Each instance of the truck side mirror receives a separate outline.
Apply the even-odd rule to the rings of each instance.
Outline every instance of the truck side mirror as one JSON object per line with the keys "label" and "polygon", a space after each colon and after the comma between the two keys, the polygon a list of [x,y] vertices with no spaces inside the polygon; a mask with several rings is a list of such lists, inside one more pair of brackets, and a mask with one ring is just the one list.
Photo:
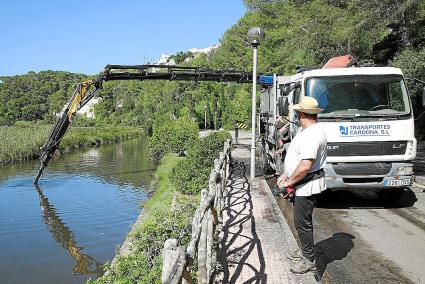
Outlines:
{"label": "truck side mirror", "polygon": [[283,96],[278,98],[278,104],[277,102],[279,116],[287,116],[289,112],[289,107],[288,98],[287,96]]}
{"label": "truck side mirror", "polygon": [[423,87],[422,92],[422,107],[425,107],[425,87]]}

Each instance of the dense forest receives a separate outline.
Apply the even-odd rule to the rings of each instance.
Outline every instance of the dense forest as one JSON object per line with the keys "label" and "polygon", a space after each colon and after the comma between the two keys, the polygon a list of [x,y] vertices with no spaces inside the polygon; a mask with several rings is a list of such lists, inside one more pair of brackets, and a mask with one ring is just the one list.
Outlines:
{"label": "dense forest", "polygon": [[[184,57],[194,58],[193,54],[181,52],[175,55],[178,63],[195,66],[204,66],[214,69],[228,69],[245,70],[250,69],[252,58],[252,51],[246,39],[247,30],[253,26],[261,26],[266,34],[265,41],[258,48],[259,73],[292,74],[297,66],[321,67],[330,57],[346,54],[353,54],[359,62],[372,59],[379,66],[395,66],[401,68],[407,76],[425,80],[425,2],[421,0],[316,0],[312,1],[300,0],[285,1],[269,0],[244,0],[248,12],[232,27],[223,33],[219,47],[208,54],[203,54],[186,63]],[[195,119],[201,128],[204,122],[204,114],[206,110],[208,127],[230,127],[237,121],[250,121],[250,86],[232,84],[157,81],[132,82],[107,82],[99,94],[102,100],[95,108],[96,119],[90,122],[86,119],[79,119],[80,123],[103,123],[141,126],[148,129],[165,120],[186,116]],[[69,98],[76,83],[93,76],[65,72],[43,71],[38,73],[30,72],[24,75],[0,78],[0,125],[10,125],[21,120],[31,121],[40,120],[51,122]],[[409,83],[416,115],[420,114],[423,110],[418,102],[421,84]],[[417,122],[417,128],[422,128],[425,121],[422,116]]]}

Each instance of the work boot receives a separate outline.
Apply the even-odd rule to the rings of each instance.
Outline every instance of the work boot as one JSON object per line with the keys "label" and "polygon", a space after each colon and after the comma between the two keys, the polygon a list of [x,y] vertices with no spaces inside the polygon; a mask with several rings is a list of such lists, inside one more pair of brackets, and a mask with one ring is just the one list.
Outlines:
{"label": "work boot", "polygon": [[293,264],[293,265],[290,269],[291,272],[298,274],[302,274],[307,273],[307,272],[316,270],[316,264],[315,260],[311,261],[304,257],[301,257],[301,259]]}
{"label": "work boot", "polygon": [[286,254],[286,257],[292,261],[298,261],[303,257],[302,253],[300,249],[296,249],[298,250],[292,251]]}

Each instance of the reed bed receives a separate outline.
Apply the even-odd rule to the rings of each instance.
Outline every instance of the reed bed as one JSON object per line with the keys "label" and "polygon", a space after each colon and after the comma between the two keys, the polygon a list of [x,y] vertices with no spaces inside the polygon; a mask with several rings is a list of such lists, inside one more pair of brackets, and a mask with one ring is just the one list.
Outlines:
{"label": "reed bed", "polygon": [[142,133],[141,129],[136,128],[132,127],[112,126],[103,126],[99,127],[77,127],[73,128],[66,134],[59,147],[59,150],[63,152],[67,152],[75,148],[85,147],[117,142],[126,139],[138,136]]}
{"label": "reed bed", "polygon": [[[40,149],[47,137],[51,128],[51,125],[35,125],[33,126],[0,126],[0,165],[35,159],[39,157]],[[59,149],[62,152],[67,152],[75,148],[91,146],[114,142],[132,137],[138,136],[142,133],[140,129],[129,127],[101,126],[103,127],[77,127],[73,128],[66,134],[61,143]]]}
{"label": "reed bed", "polygon": [[28,127],[12,126],[0,126],[0,164],[6,164],[21,161],[30,160],[36,158],[40,152],[40,148],[43,144],[49,132],[50,126],[45,125],[41,126]]}

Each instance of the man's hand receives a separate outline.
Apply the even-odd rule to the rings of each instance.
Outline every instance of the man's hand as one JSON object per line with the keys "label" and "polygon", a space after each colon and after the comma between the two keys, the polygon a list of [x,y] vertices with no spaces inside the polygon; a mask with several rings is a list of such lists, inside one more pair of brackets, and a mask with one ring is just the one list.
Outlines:
{"label": "man's hand", "polygon": [[313,165],[315,160],[313,159],[305,159],[301,160],[294,172],[288,181],[291,185],[295,184],[306,176]]}
{"label": "man's hand", "polygon": [[277,180],[277,184],[279,188],[287,187],[288,186],[287,183],[288,185],[287,180],[287,176],[284,174],[280,176]]}
{"label": "man's hand", "polygon": [[282,154],[284,150],[282,147],[280,150],[279,148],[276,152],[275,150],[275,156],[278,156]]}
{"label": "man's hand", "polygon": [[286,188],[290,186],[291,184],[287,181],[282,181],[278,183],[278,187],[281,188]]}

